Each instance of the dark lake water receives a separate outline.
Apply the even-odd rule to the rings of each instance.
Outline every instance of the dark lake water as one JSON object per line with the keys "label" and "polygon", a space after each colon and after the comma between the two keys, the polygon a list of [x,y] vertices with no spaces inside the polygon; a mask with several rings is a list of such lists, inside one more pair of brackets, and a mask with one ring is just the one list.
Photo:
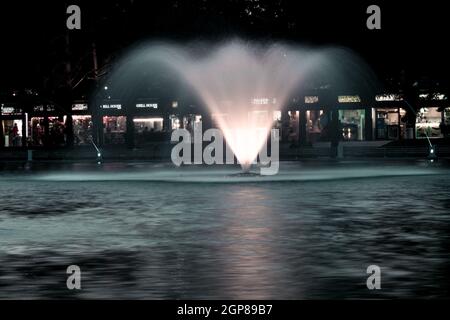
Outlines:
{"label": "dark lake water", "polygon": [[[450,277],[450,171],[446,166],[430,167],[426,163],[358,162],[317,164],[299,163],[282,163],[279,176],[245,178],[228,176],[238,168],[175,168],[162,164],[106,164],[100,168],[90,164],[43,165],[24,168],[18,164],[4,165],[0,171],[0,298],[31,298],[264,299],[360,298],[449,298]],[[82,271],[81,290],[67,290],[66,285],[66,267],[73,264],[78,265]],[[368,290],[366,286],[366,267],[374,264],[381,268],[381,290]]]}

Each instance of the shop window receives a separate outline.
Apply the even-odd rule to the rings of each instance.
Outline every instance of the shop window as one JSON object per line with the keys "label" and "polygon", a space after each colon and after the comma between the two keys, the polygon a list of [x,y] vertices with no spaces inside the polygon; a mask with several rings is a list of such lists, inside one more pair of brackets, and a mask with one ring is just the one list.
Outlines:
{"label": "shop window", "polygon": [[355,110],[339,110],[339,116],[341,136],[342,140],[346,141],[365,140],[365,109],[357,109]]}
{"label": "shop window", "polygon": [[134,122],[135,130],[136,133],[155,132],[161,132],[163,129],[163,118],[136,118],[132,121]]}
{"label": "shop window", "polygon": [[319,141],[329,141],[329,115],[322,110],[306,110],[306,138],[307,142],[313,143]]}
{"label": "shop window", "polygon": [[154,117],[156,118],[137,118],[133,119],[134,127],[135,141],[137,145],[141,145],[151,141],[157,140],[161,138],[161,134],[160,134],[163,130],[163,118]]}
{"label": "shop window", "polygon": [[442,136],[449,137],[450,135],[450,108],[445,108],[443,111],[443,124],[441,127],[441,132]]}
{"label": "shop window", "polygon": [[448,126],[450,125],[450,108],[445,108],[444,111],[444,124]]}
{"label": "shop window", "polygon": [[76,145],[86,145],[91,144],[92,138],[92,129],[93,125],[91,116],[83,115],[76,115],[72,116],[73,121],[74,143]]}
{"label": "shop window", "polygon": [[289,122],[288,131],[288,135],[287,137],[289,142],[298,142],[299,140],[299,111],[288,111]]}
{"label": "shop window", "polygon": [[111,144],[125,144],[126,124],[126,116],[103,116],[104,136],[104,142],[106,145]]}
{"label": "shop window", "polygon": [[400,107],[399,111],[400,133],[400,137],[407,139],[406,121],[406,115],[407,113],[405,109],[401,108]]}
{"label": "shop window", "polygon": [[202,121],[202,116],[200,115],[194,114],[190,114],[184,117],[183,118],[183,127],[192,133],[200,125]]}
{"label": "shop window", "polygon": [[43,146],[44,142],[45,129],[44,128],[44,117],[32,117],[29,121],[28,128],[29,132],[28,133],[28,144],[31,146]]}
{"label": "shop window", "polygon": [[178,116],[174,115],[170,115],[169,117],[170,121],[171,130],[175,130],[180,128],[181,126],[181,122]]}
{"label": "shop window", "polygon": [[433,107],[429,108],[421,108],[417,114],[416,123],[416,138],[425,138],[427,137],[432,138],[438,138],[442,136],[440,127],[442,119],[442,114],[438,110],[438,108]]}
{"label": "shop window", "polygon": [[273,128],[280,130],[281,130],[282,126],[282,112],[280,110],[277,110],[273,111]]}
{"label": "shop window", "polygon": [[400,135],[399,116],[399,109],[380,109],[380,108],[375,111],[376,117],[376,139],[398,139]]}
{"label": "shop window", "polygon": [[49,131],[49,144],[52,145],[57,146],[61,146],[65,145],[66,139],[66,127],[64,123],[63,117],[48,117]]}
{"label": "shop window", "polygon": [[2,144],[6,147],[17,147],[22,145],[22,120],[18,120],[14,119],[16,120],[3,120],[2,123],[3,132],[4,144]]}

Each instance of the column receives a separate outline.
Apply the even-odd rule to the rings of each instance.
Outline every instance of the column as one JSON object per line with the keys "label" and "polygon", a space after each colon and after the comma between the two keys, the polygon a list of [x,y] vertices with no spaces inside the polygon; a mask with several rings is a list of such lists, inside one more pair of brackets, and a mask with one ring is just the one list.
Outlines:
{"label": "column", "polygon": [[48,116],[46,113],[44,116],[44,140],[43,144],[44,146],[48,146],[50,143],[50,138],[49,125],[49,121]]}
{"label": "column", "polygon": [[307,141],[306,132],[306,111],[304,107],[302,107],[299,112],[299,144],[301,145],[305,145]]}
{"label": "column", "polygon": [[[25,112],[23,112],[22,115],[22,145],[23,147],[27,147],[27,136],[28,138],[27,125],[28,117],[27,117]],[[0,131],[2,131],[1,129],[0,127]]]}
{"label": "column", "polygon": [[65,126],[66,134],[66,143],[67,147],[73,147],[74,145],[74,138],[73,125],[73,121],[72,114],[68,114],[66,120]]}
{"label": "column", "polygon": [[337,157],[337,150],[339,143],[340,139],[339,130],[339,114],[338,109],[335,105],[330,113],[331,117],[330,126],[331,131],[330,129],[331,151],[331,156],[335,157],[336,155]]}
{"label": "column", "polygon": [[373,125],[372,112],[372,108],[370,107],[366,107],[365,110],[365,140],[369,141],[373,140]]}
{"label": "column", "polygon": [[281,121],[281,140],[282,142],[286,142],[288,141],[289,129],[289,124],[290,120],[288,112],[289,112],[288,110],[284,109],[282,110]]}
{"label": "column", "polygon": [[1,113],[1,110],[0,112],[0,147],[4,147],[4,138],[3,129],[4,131],[3,126],[3,121]]}
{"label": "column", "polygon": [[133,123],[134,114],[132,113],[128,112],[126,116],[126,134],[125,138],[127,147],[131,149],[134,148],[135,144],[134,139],[134,121]]}

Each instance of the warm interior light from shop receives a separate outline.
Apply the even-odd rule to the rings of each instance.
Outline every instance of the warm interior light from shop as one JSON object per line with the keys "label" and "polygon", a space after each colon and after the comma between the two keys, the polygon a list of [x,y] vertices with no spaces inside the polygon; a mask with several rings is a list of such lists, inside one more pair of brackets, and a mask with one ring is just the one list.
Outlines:
{"label": "warm interior light from shop", "polygon": [[163,118],[136,118],[138,119],[133,119],[133,122],[156,122],[163,121]]}

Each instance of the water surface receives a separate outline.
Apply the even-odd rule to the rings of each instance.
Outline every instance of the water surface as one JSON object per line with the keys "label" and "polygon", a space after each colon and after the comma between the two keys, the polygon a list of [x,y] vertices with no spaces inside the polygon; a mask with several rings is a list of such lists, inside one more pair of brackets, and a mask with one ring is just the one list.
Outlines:
{"label": "water surface", "polygon": [[[344,162],[340,163],[282,163],[280,175],[275,177],[247,179],[230,176],[238,168],[175,168],[165,164],[107,164],[101,167],[89,164],[39,165],[28,167],[12,164],[0,170],[0,298],[39,298],[264,299],[359,298],[444,298],[449,296],[450,244],[450,172],[445,166],[431,167],[423,163],[379,163]],[[370,292],[366,286],[366,267],[374,263],[382,268],[382,290]],[[66,290],[66,267],[72,264],[80,266],[82,273],[82,291]]]}

